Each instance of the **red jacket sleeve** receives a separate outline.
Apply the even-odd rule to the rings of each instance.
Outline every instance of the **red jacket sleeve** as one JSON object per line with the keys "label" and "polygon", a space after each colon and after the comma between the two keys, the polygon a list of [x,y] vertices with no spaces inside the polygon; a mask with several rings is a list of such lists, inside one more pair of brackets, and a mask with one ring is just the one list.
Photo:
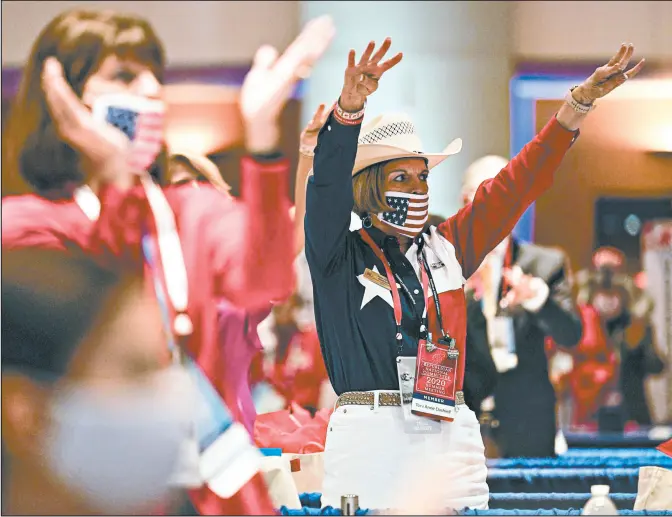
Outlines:
{"label": "red jacket sleeve", "polygon": [[11,196],[2,200],[2,251],[26,248],[38,248],[63,251],[67,251],[67,236],[54,210],[52,205],[31,194],[19,196]]}
{"label": "red jacket sleeve", "polygon": [[[228,199],[213,188],[172,187],[166,193],[169,202],[175,213],[190,284],[207,271],[213,277],[206,282],[213,282],[214,295],[224,297],[239,308],[254,309],[266,306],[270,300],[286,298],[293,288],[293,226],[289,214],[290,201],[287,195],[289,163],[285,160],[262,165],[247,157],[242,160],[242,185],[243,203]],[[137,187],[124,193],[109,185],[100,192],[101,212],[91,239],[91,250],[102,263],[112,266],[142,264],[141,241],[144,225],[152,225],[148,203],[143,187]]]}
{"label": "red jacket sleeve", "polygon": [[226,218],[210,222],[208,226],[207,245],[212,255],[217,276],[215,283],[216,293],[223,296],[239,307],[251,309],[266,306],[270,300],[285,299],[291,292],[294,284],[293,261],[293,225],[289,214],[290,202],[287,195],[289,164],[287,160],[265,164],[259,163],[246,156],[241,163],[243,208],[233,219]]}
{"label": "red jacket sleeve", "polygon": [[478,267],[486,255],[510,233],[526,209],[543,193],[552,185],[553,176],[564,156],[578,135],[578,132],[569,131],[562,127],[554,116],[538,134],[507,165],[494,179],[484,181],[479,187],[473,201],[437,227],[439,232],[455,246],[457,258],[462,268],[464,278],[469,278]]}

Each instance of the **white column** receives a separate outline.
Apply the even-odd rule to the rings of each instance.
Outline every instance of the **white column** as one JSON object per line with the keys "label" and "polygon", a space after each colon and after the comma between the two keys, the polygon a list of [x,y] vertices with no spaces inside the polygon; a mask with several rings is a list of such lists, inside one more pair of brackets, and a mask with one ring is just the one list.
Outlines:
{"label": "white column", "polygon": [[301,5],[302,22],[323,14],[329,14],[334,18],[337,35],[327,54],[316,67],[310,79],[303,105],[302,120],[305,124],[319,102],[333,102],[340,92],[349,49],[354,48],[359,56],[371,39],[381,43],[387,35],[393,39],[390,57],[400,51],[404,52],[404,59],[382,79],[379,90],[370,98],[367,109],[367,119],[386,111],[404,111],[413,117],[427,151],[440,152],[453,138],[461,137],[464,143],[462,152],[437,167],[430,177],[430,212],[448,217],[459,208],[459,193],[463,171],[472,161],[486,154],[508,155],[509,132],[508,83],[512,71],[510,18],[511,4],[507,2],[478,2],[468,1],[444,2],[304,1]]}

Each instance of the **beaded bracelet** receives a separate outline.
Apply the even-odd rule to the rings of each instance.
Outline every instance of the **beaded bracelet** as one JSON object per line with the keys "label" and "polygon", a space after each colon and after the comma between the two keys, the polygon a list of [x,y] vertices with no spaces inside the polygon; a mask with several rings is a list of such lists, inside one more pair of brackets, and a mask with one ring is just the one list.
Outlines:
{"label": "beaded bracelet", "polygon": [[365,107],[358,111],[354,113],[348,112],[342,109],[337,101],[334,105],[334,116],[338,122],[344,125],[356,125],[360,124],[364,116]]}

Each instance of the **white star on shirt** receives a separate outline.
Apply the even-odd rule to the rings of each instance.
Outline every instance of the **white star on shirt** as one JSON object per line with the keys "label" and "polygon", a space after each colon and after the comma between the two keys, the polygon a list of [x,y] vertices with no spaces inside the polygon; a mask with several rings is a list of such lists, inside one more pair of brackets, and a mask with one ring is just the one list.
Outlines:
{"label": "white star on shirt", "polygon": [[[363,285],[365,289],[360,310],[370,301],[377,296],[381,297],[384,300],[392,307],[394,307],[392,296],[390,291],[380,286],[368,279],[362,274],[357,276],[359,282]],[[379,273],[377,266],[373,266],[373,273]]]}

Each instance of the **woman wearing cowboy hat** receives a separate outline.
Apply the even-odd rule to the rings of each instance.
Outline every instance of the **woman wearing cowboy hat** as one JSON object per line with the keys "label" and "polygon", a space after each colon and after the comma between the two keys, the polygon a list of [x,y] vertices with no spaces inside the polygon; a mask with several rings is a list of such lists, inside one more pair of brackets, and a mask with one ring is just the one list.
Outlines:
{"label": "woman wearing cowboy hat", "polygon": [[[383,58],[391,44],[389,37],[375,54],[372,41],[357,64],[354,51],[350,51],[341,96],[319,134],[312,177],[307,184],[306,253],[314,285],[316,321],[328,374],[339,399],[331,419],[326,442],[323,505],[338,505],[343,494],[357,494],[362,508],[407,508],[412,499],[450,508],[486,508],[489,501],[484,452],[477,419],[462,399],[465,351],[466,315],[463,285],[488,253],[511,231],[521,215],[551,184],[555,170],[578,135],[578,127],[595,102],[641,70],[642,62],[628,72],[624,70],[633,52],[633,45],[623,45],[615,57],[567,95],[565,104],[531,142],[496,177],[481,184],[473,202],[436,227],[422,232],[428,212],[428,176],[432,168],[461,149],[461,140],[455,140],[441,153],[425,154],[412,122],[404,115],[386,114],[361,127],[366,98],[377,89],[380,77],[402,59],[401,53],[385,62]],[[363,230],[348,232],[352,209],[362,218]]]}

